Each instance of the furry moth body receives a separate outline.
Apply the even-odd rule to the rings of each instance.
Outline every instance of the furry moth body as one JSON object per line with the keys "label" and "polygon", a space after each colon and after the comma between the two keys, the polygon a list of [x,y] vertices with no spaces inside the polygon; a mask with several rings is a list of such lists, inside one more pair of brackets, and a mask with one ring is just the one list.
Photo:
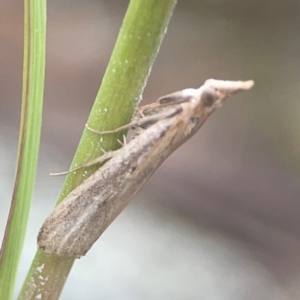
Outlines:
{"label": "furry moth body", "polygon": [[226,97],[236,92],[246,90],[252,87],[254,81],[226,81],[209,79],[198,89],[187,89],[162,97],[155,103],[139,108],[138,115],[128,127],[134,127],[138,129],[138,134],[128,143],[118,150],[104,154],[98,161],[107,161],[103,166],[70,193],[54,210],[45,221],[38,234],[38,247],[46,253],[79,258],[87,253],[97,239],[130,202],[149,178],[171,153],[197,132],[205,121],[223,102]]}

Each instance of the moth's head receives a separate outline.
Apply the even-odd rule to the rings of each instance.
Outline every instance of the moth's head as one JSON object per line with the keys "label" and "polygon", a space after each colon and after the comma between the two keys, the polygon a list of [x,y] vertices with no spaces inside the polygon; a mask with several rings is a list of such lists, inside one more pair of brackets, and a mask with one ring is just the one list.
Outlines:
{"label": "moth's head", "polygon": [[219,101],[218,101],[220,97],[219,98],[218,92],[217,90],[211,87],[205,87],[200,95],[200,101],[202,106],[206,108],[214,108],[217,106],[215,105],[220,105],[221,103],[218,104]]}
{"label": "moth's head", "polygon": [[204,85],[200,87],[199,92],[199,99],[202,107],[209,110],[213,110],[221,106],[226,98],[231,95],[237,92],[247,90],[252,87],[254,83],[252,80],[246,81],[228,81],[209,79],[205,81]]}

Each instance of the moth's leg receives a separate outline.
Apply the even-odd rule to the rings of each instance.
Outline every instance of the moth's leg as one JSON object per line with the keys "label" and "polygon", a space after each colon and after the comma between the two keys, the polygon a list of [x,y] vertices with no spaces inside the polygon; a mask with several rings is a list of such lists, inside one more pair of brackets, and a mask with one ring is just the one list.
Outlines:
{"label": "moth's leg", "polygon": [[143,117],[145,116],[144,113],[144,111],[153,109],[154,108],[160,107],[160,104],[158,102],[154,102],[154,103],[149,104],[139,107],[136,108],[136,113]]}
{"label": "moth's leg", "polygon": [[127,145],[126,137],[127,136],[123,134],[123,141],[122,141],[118,139],[117,140],[117,141],[122,147],[126,145]]}
{"label": "moth's leg", "polygon": [[87,129],[94,133],[102,135],[111,134],[119,132],[123,130],[131,128],[133,126],[135,126],[135,122],[134,121],[130,123],[117,128],[113,130],[103,131],[99,131],[92,128],[87,124],[85,125]]}
{"label": "moth's leg", "polygon": [[105,131],[98,131],[90,127],[86,123],[86,128],[92,132],[98,134],[103,135],[116,133],[122,131],[122,130],[134,127],[143,127],[144,124],[150,123],[154,123],[162,119],[170,117],[180,112],[183,109],[179,106],[173,106],[175,107],[170,107],[170,108],[159,113],[153,115],[141,117],[138,117],[130,123],[122,126],[113,130]]}
{"label": "moth's leg", "polygon": [[143,111],[146,109],[140,109],[143,107],[137,107],[135,110],[135,112],[134,117],[137,118],[144,118],[145,116],[143,113]]}
{"label": "moth's leg", "polygon": [[70,173],[74,172],[83,168],[89,167],[96,164],[105,162],[112,158],[118,150],[106,152],[102,150],[104,153],[104,154],[96,158],[81,166],[75,168],[71,170],[57,173],[50,173],[51,176],[57,176],[66,175]]}

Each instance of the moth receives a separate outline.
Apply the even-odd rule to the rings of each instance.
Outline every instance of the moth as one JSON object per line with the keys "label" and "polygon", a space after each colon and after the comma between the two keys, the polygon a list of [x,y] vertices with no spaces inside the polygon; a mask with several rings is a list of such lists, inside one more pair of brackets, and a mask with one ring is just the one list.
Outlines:
{"label": "moth", "polygon": [[[130,202],[150,177],[171,153],[197,132],[206,120],[215,110],[221,106],[227,96],[237,92],[247,90],[253,86],[253,81],[227,81],[208,79],[199,89],[185,89],[160,98],[155,103],[139,108],[131,123],[111,132],[130,127],[136,131],[135,136],[126,144],[118,150],[106,153],[91,163],[106,162],[98,170],[70,193],[54,210],[46,219],[39,232],[37,240],[39,248],[44,252],[58,255],[78,258],[86,254],[95,242],[105,230]],[[110,131],[99,133],[101,134],[110,134]]]}

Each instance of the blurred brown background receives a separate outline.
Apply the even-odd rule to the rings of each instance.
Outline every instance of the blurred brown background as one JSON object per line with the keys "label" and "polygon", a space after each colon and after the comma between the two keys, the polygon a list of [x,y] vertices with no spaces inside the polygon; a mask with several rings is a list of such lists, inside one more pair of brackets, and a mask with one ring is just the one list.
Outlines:
{"label": "blurred brown background", "polygon": [[[300,132],[300,87],[299,83],[300,71],[300,2],[295,0],[201,1],[185,0],[178,3],[145,91],[143,104],[154,101],[159,96],[188,87],[199,87],[206,78],[229,79],[254,79],[256,84],[253,90],[230,99],[223,108],[214,114],[196,136],[170,157],[152,178],[135,200],[104,234],[87,256],[76,262],[61,298],[64,299],[300,299],[300,249],[300,188],[299,184]],[[55,204],[63,179],[49,177],[49,171],[67,170],[97,91],[120,27],[128,2],[119,0],[103,1],[90,0],[82,1],[48,1],[47,70],[41,151],[35,195],[18,282],[20,288],[36,249],[36,234],[42,222]],[[3,232],[11,198],[14,175],[21,101],[23,34],[23,12],[22,1],[0,0],[0,140],[1,178],[0,227]]]}

